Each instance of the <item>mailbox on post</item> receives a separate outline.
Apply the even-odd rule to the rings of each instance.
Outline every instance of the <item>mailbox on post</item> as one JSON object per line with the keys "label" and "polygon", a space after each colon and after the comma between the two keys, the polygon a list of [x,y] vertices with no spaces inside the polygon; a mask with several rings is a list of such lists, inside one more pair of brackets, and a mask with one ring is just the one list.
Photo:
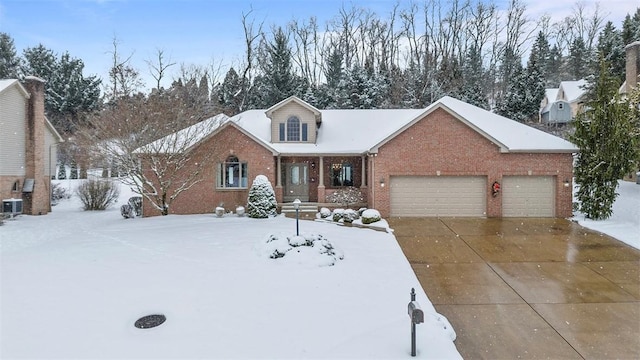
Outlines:
{"label": "mailbox on post", "polygon": [[424,323],[424,314],[418,302],[415,301],[415,290],[413,287],[411,290],[411,300],[408,306],[408,314],[411,320],[411,356],[416,356],[416,324]]}

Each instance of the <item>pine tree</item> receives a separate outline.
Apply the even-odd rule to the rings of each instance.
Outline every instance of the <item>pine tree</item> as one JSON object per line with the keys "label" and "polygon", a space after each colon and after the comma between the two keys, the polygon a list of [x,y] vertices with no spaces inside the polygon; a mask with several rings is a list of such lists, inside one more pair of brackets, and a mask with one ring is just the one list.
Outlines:
{"label": "pine tree", "polygon": [[14,40],[6,33],[0,32],[0,79],[16,79],[20,77],[21,61],[17,54],[14,44]]}
{"label": "pine tree", "polygon": [[487,99],[483,84],[484,80],[484,72],[481,55],[479,51],[475,46],[471,46],[467,52],[465,61],[462,67],[462,73],[463,81],[460,96],[461,100],[473,105],[486,109],[489,108]]}
{"label": "pine tree", "polygon": [[274,191],[267,177],[263,175],[258,175],[254,180],[248,194],[247,211],[248,216],[254,218],[266,218],[277,215],[277,204]]}
{"label": "pine tree", "polygon": [[610,67],[607,71],[621,82],[625,80],[625,51],[621,32],[614,27],[613,23],[609,21],[601,32],[599,36],[597,48],[600,57],[602,57]]}
{"label": "pine tree", "polygon": [[621,99],[617,91],[621,83],[607,72],[609,65],[601,59],[599,74],[593,85],[593,95],[587,102],[584,112],[579,114],[575,122],[575,133],[572,137],[572,141],[579,147],[580,151],[576,156],[575,175],[576,182],[579,187],[577,195],[581,212],[587,217],[595,220],[606,219],[612,214],[612,207],[617,196],[616,189],[618,185],[618,180],[633,169],[640,157],[640,135],[638,131],[637,110]]}
{"label": "pine tree", "polygon": [[573,80],[579,80],[585,78],[589,73],[589,66],[590,54],[586,47],[584,40],[580,37],[578,37],[571,43],[569,50],[569,54],[564,65],[566,74]]}
{"label": "pine tree", "polygon": [[640,8],[637,8],[635,13],[633,17],[627,14],[623,23],[621,36],[624,46],[634,42],[640,40]]}
{"label": "pine tree", "polygon": [[218,101],[223,110],[224,113],[230,116],[237,115],[240,111],[241,101],[243,97],[242,94],[243,90],[241,86],[241,82],[237,73],[233,67],[231,67],[226,74],[218,94]]}

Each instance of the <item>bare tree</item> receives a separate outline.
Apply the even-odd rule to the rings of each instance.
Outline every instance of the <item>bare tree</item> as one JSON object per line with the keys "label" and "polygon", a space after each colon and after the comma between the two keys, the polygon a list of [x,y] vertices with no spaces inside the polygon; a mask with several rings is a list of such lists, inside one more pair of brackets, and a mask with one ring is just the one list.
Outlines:
{"label": "bare tree", "polygon": [[114,37],[112,41],[112,51],[110,51],[112,63],[109,73],[109,82],[107,90],[106,88],[107,97],[112,101],[118,98],[131,96],[141,88],[143,87],[143,83],[139,76],[139,72],[131,66],[130,62],[133,55],[132,53],[124,59],[122,58],[118,48],[119,44],[118,38]]}
{"label": "bare tree", "polygon": [[156,49],[155,59],[151,60],[147,60],[146,62],[149,67],[150,73],[156,82],[156,89],[160,90],[162,81],[165,77],[168,68],[175,65],[177,63],[171,61],[171,59],[165,59],[164,50],[160,49]]}
{"label": "bare tree", "polygon": [[198,122],[183,129],[184,123],[193,123],[203,117],[199,109],[185,104],[181,97],[175,96],[169,91],[159,91],[147,97],[140,95],[128,98],[121,98],[91,120],[90,126],[80,132],[86,151],[91,154],[94,163],[113,164],[125,175],[120,180],[146,199],[163,215],[167,215],[173,201],[182,193],[203,180],[202,174],[204,166],[211,166],[207,152],[198,151],[197,142],[216,129],[226,117],[221,115]]}

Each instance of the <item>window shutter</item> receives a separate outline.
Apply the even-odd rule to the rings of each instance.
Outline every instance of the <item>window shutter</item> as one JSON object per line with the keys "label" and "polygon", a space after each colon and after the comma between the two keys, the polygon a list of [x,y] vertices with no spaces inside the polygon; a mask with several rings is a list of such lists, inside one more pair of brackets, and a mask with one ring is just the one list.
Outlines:
{"label": "window shutter", "polygon": [[285,125],[284,123],[280,123],[279,126],[279,141],[285,141]]}
{"label": "window shutter", "polygon": [[307,134],[308,124],[304,123],[302,125],[302,141],[308,141],[308,138]]}

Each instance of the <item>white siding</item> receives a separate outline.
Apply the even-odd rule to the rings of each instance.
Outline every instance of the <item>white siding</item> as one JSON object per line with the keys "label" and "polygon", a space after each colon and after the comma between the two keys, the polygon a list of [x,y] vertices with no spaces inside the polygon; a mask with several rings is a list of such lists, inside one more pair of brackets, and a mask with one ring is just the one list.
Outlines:
{"label": "white siding", "polygon": [[45,128],[45,147],[44,149],[45,153],[45,157],[43,162],[44,166],[44,174],[48,176],[55,173],[57,158],[57,139],[51,131],[47,125]]}
{"label": "white siding", "polygon": [[25,171],[26,119],[26,104],[27,100],[22,93],[18,90],[17,86],[11,86],[0,93],[0,175],[6,175],[25,176]]}
{"label": "white siding", "polygon": [[555,209],[555,177],[551,176],[504,176],[502,182],[502,204],[504,217],[553,217]]}
{"label": "white siding", "polygon": [[440,217],[481,217],[486,216],[486,177],[476,176],[392,176],[390,180],[391,216]]}

